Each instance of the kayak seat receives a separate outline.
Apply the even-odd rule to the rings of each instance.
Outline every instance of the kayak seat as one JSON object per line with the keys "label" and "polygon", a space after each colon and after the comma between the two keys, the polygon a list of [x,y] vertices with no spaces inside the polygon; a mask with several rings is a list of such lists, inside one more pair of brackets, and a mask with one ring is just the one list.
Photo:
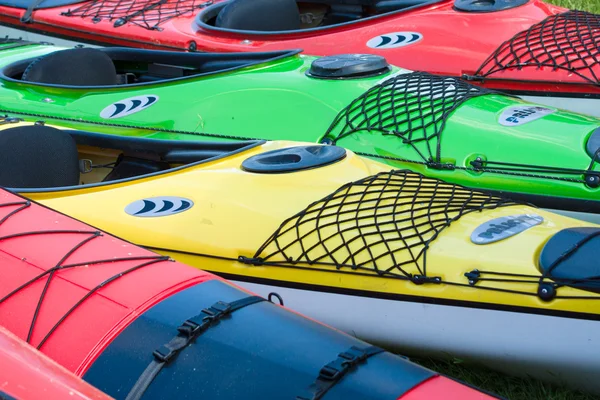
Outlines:
{"label": "kayak seat", "polygon": [[88,48],[76,48],[54,52],[39,58],[30,63],[23,73],[21,79],[27,81],[38,83],[79,86],[99,86],[116,85],[118,81],[117,73],[114,63],[106,53],[96,49]]}
{"label": "kayak seat", "polygon": [[570,286],[600,293],[600,264],[598,260],[600,256],[600,228],[588,227],[564,229],[555,234],[544,246],[539,256],[539,266],[542,273],[549,278],[554,279],[559,283],[563,283]]}
{"label": "kayak seat", "polygon": [[79,185],[79,164],[77,147],[73,138],[67,133],[51,127],[33,125],[11,128],[0,131],[0,150],[2,154],[0,158],[0,186],[16,188],[42,188]]}
{"label": "kayak seat", "polygon": [[239,30],[268,31],[300,30],[300,14],[296,0],[232,0],[218,13],[216,20],[215,25],[221,28]]}

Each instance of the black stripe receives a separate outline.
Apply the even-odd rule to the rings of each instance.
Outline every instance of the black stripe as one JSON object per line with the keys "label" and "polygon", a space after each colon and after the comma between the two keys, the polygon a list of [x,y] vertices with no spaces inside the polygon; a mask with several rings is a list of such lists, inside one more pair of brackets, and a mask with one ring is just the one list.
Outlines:
{"label": "black stripe", "polygon": [[[500,304],[476,302],[470,301],[438,298],[382,292],[328,286],[279,280],[212,271],[207,267],[211,264],[206,264],[203,269],[229,280],[275,286],[303,290],[315,291],[327,293],[338,294],[415,303],[458,307],[511,312],[583,320],[600,321],[600,314],[544,309],[529,307]],[[155,247],[150,247],[138,244],[153,251],[162,253],[167,252],[171,254],[184,254],[207,258],[207,256],[195,253]]]}
{"label": "black stripe", "polygon": [[[556,92],[544,91],[522,90],[515,90],[497,89],[499,91],[517,96],[526,96],[549,97],[572,98],[580,98],[593,100],[600,99],[600,93],[576,92]],[[526,82],[528,83],[539,83],[550,84],[551,82]],[[491,79],[487,79],[485,80],[496,81]],[[527,81],[516,81],[519,82],[525,82]],[[577,85],[575,84],[568,84],[571,85]],[[590,85],[583,85],[586,86],[592,86]]]}

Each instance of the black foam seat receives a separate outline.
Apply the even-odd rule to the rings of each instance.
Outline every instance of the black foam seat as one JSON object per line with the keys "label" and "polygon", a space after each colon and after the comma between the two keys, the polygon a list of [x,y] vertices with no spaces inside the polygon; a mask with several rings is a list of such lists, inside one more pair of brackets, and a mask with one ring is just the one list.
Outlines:
{"label": "black foam seat", "polygon": [[30,126],[15,127],[0,131],[0,186],[15,188],[45,188],[77,185],[79,181],[79,164],[77,147],[73,138],[67,133],[54,128],[34,125]]}
{"label": "black foam seat", "polygon": [[27,67],[22,76],[22,80],[31,82],[75,86],[100,86],[115,85],[118,83],[118,79],[115,66],[110,57],[102,51],[91,48],[75,48],[73,49],[63,50],[48,54],[35,60]]}
{"label": "black foam seat", "polygon": [[219,13],[216,20],[216,26],[222,28],[238,30],[270,31],[300,30],[300,15],[296,0],[231,0]]}
{"label": "black foam seat", "polygon": [[[600,228],[586,227],[564,229],[555,234],[545,245],[540,253],[539,264],[542,273],[552,279],[556,279],[560,282],[569,281],[582,281],[567,285],[600,293]],[[572,249],[574,249],[570,255],[559,261],[562,255]]]}

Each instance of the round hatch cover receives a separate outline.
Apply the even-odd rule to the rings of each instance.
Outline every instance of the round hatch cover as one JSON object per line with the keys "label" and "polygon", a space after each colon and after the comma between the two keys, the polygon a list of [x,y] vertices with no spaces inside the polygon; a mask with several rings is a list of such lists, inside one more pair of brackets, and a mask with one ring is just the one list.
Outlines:
{"label": "round hatch cover", "polygon": [[495,12],[509,9],[521,6],[527,4],[530,0],[455,0],[454,7],[458,10],[468,12]]}
{"label": "round hatch cover", "polygon": [[307,75],[312,77],[326,79],[338,79],[361,78],[378,75],[388,72],[390,67],[386,59],[382,56],[365,54],[345,54],[339,55],[322,57],[313,61]]}

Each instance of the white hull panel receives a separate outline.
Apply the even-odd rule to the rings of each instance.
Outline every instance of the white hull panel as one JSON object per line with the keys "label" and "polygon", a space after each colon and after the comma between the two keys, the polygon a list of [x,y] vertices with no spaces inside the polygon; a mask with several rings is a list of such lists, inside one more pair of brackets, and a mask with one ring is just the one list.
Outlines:
{"label": "white hull panel", "polygon": [[591,223],[600,224],[600,214],[572,211],[552,209],[544,209],[545,211],[552,212],[557,214]]}
{"label": "white hull panel", "polygon": [[592,98],[575,98],[551,96],[532,96],[524,95],[520,97],[524,100],[534,103],[553,107],[583,114],[600,117],[600,99]]}
{"label": "white hull panel", "polygon": [[235,281],[233,282],[264,297],[274,291],[283,297],[285,306],[367,341],[400,351],[408,355],[452,357],[474,361],[511,375],[530,376],[555,383],[563,383],[600,394],[600,321],[595,321],[454,306],[429,304],[311,291]]}
{"label": "white hull panel", "polygon": [[76,42],[74,41],[61,39],[50,36],[34,33],[29,32],[8,27],[0,25],[0,38],[8,37],[13,38],[22,38],[20,39],[36,42],[46,42],[51,43],[57,46],[72,47],[78,45],[84,45],[87,47],[97,47],[91,45],[85,44],[81,42]]}

